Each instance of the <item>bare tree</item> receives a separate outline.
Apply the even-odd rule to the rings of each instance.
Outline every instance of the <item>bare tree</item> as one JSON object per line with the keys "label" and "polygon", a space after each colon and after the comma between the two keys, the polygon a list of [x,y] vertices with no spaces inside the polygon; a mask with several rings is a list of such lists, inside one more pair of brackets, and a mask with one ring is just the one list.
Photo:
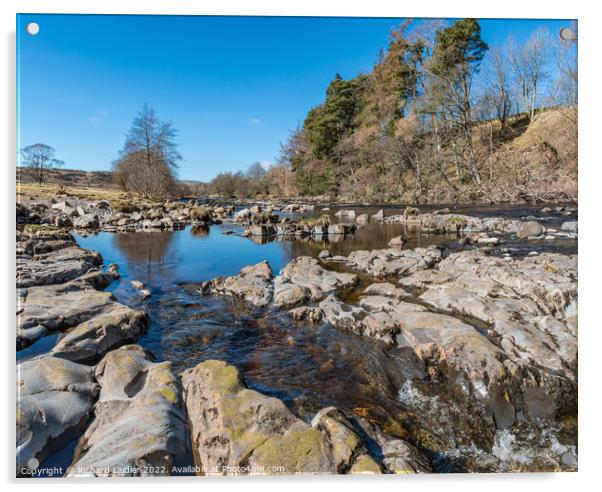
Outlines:
{"label": "bare tree", "polygon": [[538,103],[538,98],[542,82],[549,77],[549,73],[547,65],[547,61],[551,44],[551,37],[548,29],[538,29],[532,34],[528,40],[522,47],[518,48],[512,39],[509,39],[509,58],[516,86],[522,100],[523,110],[531,121],[534,117]]}
{"label": "bare tree", "polygon": [[511,87],[508,73],[507,60],[507,52],[504,52],[500,47],[496,47],[490,51],[489,62],[485,71],[485,76],[486,82],[491,90],[489,94],[489,102],[495,111],[501,126],[502,131],[505,129],[509,115],[510,117],[512,107],[511,92]]}
{"label": "bare tree", "polygon": [[[578,85],[577,51],[575,41],[569,40],[560,40],[554,50],[554,59],[556,67],[556,76],[554,82],[551,87],[550,104],[563,107],[565,115],[576,124],[577,101],[578,93],[577,89]],[[576,25],[571,27],[576,33]]]}
{"label": "bare tree", "polygon": [[146,104],[134,120],[132,126],[126,135],[126,141],[120,153],[120,157],[113,165],[115,180],[126,190],[136,192],[144,198],[164,198],[174,193],[177,187],[175,176],[178,167],[178,163],[182,158],[177,148],[175,141],[177,133],[170,122],[161,122],[158,118],[154,109],[150,108]]}
{"label": "bare tree", "polygon": [[55,149],[52,147],[45,144],[37,143],[21,149],[21,165],[33,168],[35,170],[38,183],[41,184],[44,182],[44,171],[51,168],[61,167],[64,165],[64,161],[55,158]]}

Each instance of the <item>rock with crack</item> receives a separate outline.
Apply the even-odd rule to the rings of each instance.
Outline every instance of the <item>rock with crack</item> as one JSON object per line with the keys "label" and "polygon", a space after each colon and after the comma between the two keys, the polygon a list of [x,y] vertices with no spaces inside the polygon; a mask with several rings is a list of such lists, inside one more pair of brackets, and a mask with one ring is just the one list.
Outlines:
{"label": "rock with crack", "polygon": [[521,382],[521,395],[512,402],[533,418],[548,418],[574,405],[576,390],[577,346],[577,300],[576,257],[548,253],[509,262],[476,252],[451,255],[437,266],[445,278],[440,281],[425,285],[426,289],[420,297],[422,301],[440,309],[470,317],[489,326],[490,336],[504,352],[505,365]]}
{"label": "rock with crack", "polygon": [[28,289],[26,298],[17,317],[17,348],[22,348],[36,340],[31,330],[39,331],[41,326],[46,330],[64,330],[75,326],[109,309],[115,303],[110,292],[102,292],[94,290],[65,290],[64,286],[55,286],[33,287]]}
{"label": "rock with crack", "polygon": [[49,456],[60,449],[68,442],[77,437],[90,420],[93,403],[99,390],[94,378],[94,368],[78,364],[67,360],[54,357],[42,357],[21,363],[17,367],[17,475],[27,475],[27,469],[43,462]]}
{"label": "rock with crack", "polygon": [[264,307],[268,305],[272,299],[273,292],[272,279],[272,271],[267,261],[264,261],[255,265],[248,266],[241,269],[238,275],[227,277],[219,277],[203,283],[199,289],[202,294],[206,294],[210,293],[224,295],[229,295],[237,297],[257,307]]}
{"label": "rock with crack", "polygon": [[151,322],[144,311],[135,310],[115,302],[111,308],[81,323],[68,331],[59,341],[51,351],[52,355],[78,362],[90,362],[96,360],[110,350],[126,343],[130,343],[139,339],[146,331]]}
{"label": "rock with crack", "polygon": [[522,223],[521,221],[517,220],[501,218],[483,218],[459,214],[439,213],[427,213],[421,214],[417,213],[415,214],[406,214],[387,217],[385,221],[389,223],[402,223],[416,227],[423,231],[440,234],[451,233],[491,232],[516,233]]}
{"label": "rock with crack", "polygon": [[281,270],[280,274],[274,279],[274,306],[282,308],[291,307],[306,302],[315,302],[321,299],[330,292],[351,287],[359,282],[358,276],[354,274],[334,272],[323,268],[319,261],[310,257],[302,256],[293,260]]}
{"label": "rock with crack", "polygon": [[68,331],[53,350],[53,354],[75,361],[86,362],[93,362],[109,350],[125,343],[137,340],[148,328],[149,322],[147,315],[142,311],[131,309],[117,302],[110,292],[97,291],[94,287],[102,287],[115,277],[116,273],[95,271],[67,283],[29,288],[19,307],[17,318],[17,350],[29,346],[49,331]]}
{"label": "rock with crack", "polygon": [[81,276],[98,266],[102,264],[102,257],[98,253],[80,248],[76,246],[71,246],[36,255],[30,258],[17,258],[17,287],[25,287],[54,284],[63,283]]}
{"label": "rock with crack", "polygon": [[111,476],[170,475],[174,465],[181,466],[186,463],[190,450],[186,418],[181,397],[179,379],[171,372],[171,362],[152,363],[139,345],[129,345],[110,352],[95,368],[95,376],[100,386],[100,394],[94,409],[95,418],[79,441],[71,467],[70,476]]}
{"label": "rock with crack", "polygon": [[356,250],[349,255],[346,262],[349,267],[367,273],[372,276],[377,277],[399,276],[409,274],[415,271],[431,268],[442,259],[442,253],[436,246],[431,246],[427,248],[417,248],[414,250],[403,250],[396,248],[369,251],[365,250]]}
{"label": "rock with crack", "polygon": [[282,401],[246,388],[236,368],[222,361],[208,360],[182,374],[185,402],[191,424],[193,446],[205,468],[211,474],[225,474],[248,473],[247,466],[263,474],[286,474],[347,473],[357,464],[357,472],[370,468],[365,442],[356,432],[350,422],[336,409],[327,409],[317,414],[312,425],[307,424],[291,413]]}

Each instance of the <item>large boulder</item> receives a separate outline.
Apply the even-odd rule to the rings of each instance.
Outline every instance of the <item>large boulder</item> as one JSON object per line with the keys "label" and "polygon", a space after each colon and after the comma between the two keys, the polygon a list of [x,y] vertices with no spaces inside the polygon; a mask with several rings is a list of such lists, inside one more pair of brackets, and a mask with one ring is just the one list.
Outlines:
{"label": "large boulder", "polygon": [[359,270],[376,277],[382,277],[398,275],[406,275],[418,270],[422,270],[432,268],[442,257],[442,252],[437,248],[432,246],[427,248],[417,248],[414,250],[402,250],[398,248],[394,248],[379,250],[357,250],[352,252],[348,257],[346,262],[351,268]]}
{"label": "large boulder", "polygon": [[545,232],[545,228],[537,221],[527,221],[521,223],[517,230],[516,234],[518,238],[524,238],[541,236]]}
{"label": "large boulder", "polygon": [[49,456],[60,449],[68,442],[77,437],[90,420],[94,401],[98,392],[98,387],[94,379],[94,368],[78,364],[67,360],[54,357],[43,357],[17,364],[17,462],[17,475],[27,475],[29,470],[34,470]]}
{"label": "large boulder", "polygon": [[242,269],[238,275],[227,277],[218,277],[202,284],[199,291],[204,294],[210,293],[224,295],[229,295],[237,297],[257,307],[265,307],[271,302],[273,291],[272,280],[272,271],[267,261],[263,261],[255,265],[248,266]]}
{"label": "large boulder", "polygon": [[266,237],[276,235],[276,228],[271,225],[253,225],[247,230],[250,235]]}
{"label": "large boulder", "polygon": [[172,372],[170,362],[152,363],[142,348],[136,345],[128,345],[111,352],[96,366],[95,375],[100,385],[100,395],[95,407],[95,418],[78,443],[70,470],[69,476],[115,476],[170,475],[174,465],[182,466],[188,461],[190,452],[187,422],[181,398],[179,380]]}
{"label": "large boulder", "polygon": [[[236,368],[222,361],[208,360],[181,374],[185,401],[191,425],[193,446],[203,464],[206,473],[211,475],[248,474],[347,473],[352,469],[359,457],[366,461],[374,461],[367,456],[366,444],[343,414],[336,409],[330,408],[318,413],[310,426],[291,413],[282,401],[247,388]],[[356,470],[369,468],[368,463],[359,463]],[[378,464],[371,469],[379,469]]]}
{"label": "large boulder", "polygon": [[566,221],[568,222],[563,222],[560,229],[567,232],[576,233],[578,229],[578,222],[576,221]]}
{"label": "large boulder", "polygon": [[314,258],[302,256],[293,260],[281,270],[280,274],[274,279],[274,304],[278,307],[290,307],[306,301],[316,302],[329,293],[333,291],[350,287],[358,283],[358,275],[327,270]]}
{"label": "large boulder", "polygon": [[75,228],[88,229],[95,229],[99,227],[99,217],[95,214],[84,214],[78,217],[73,220],[73,225]]}

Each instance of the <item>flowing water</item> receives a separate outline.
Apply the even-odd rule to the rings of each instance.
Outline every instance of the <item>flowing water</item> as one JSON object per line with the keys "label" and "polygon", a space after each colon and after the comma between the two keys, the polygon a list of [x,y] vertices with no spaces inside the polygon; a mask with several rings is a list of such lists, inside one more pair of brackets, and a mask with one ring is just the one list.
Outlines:
{"label": "flowing water", "polygon": [[[295,321],[283,313],[250,309],[230,298],[198,295],[197,284],[217,276],[237,274],[242,267],[267,259],[275,274],[292,259],[301,255],[315,256],[326,247],[334,254],[347,255],[353,250],[384,248],[393,236],[406,235],[408,248],[438,244],[453,249],[460,249],[455,235],[434,235],[411,233],[400,224],[371,223],[345,239],[334,237],[328,242],[299,239],[292,241],[256,241],[235,235],[243,229],[227,224],[177,231],[76,235],[78,245],[101,252],[106,265],[117,262],[122,277],[108,288],[119,301],[134,307],[146,307],[152,320],[150,331],[138,342],[158,360],[171,360],[177,373],[207,359],[222,359],[237,366],[249,387],[281,399],[300,417],[310,419],[317,410],[332,404],[365,418],[391,434],[410,439],[429,452],[438,471],[488,469],[486,464],[472,466],[463,459],[457,460],[452,450],[465,449],[468,456],[479,454],[479,448],[491,449],[494,444],[484,428],[487,424],[479,415],[471,415],[464,403],[448,388],[435,388],[427,386],[421,366],[411,352],[389,347],[377,341],[341,332],[326,325],[312,325]],[[551,227],[558,227],[562,221],[576,218],[539,213],[539,208],[492,207],[463,207],[452,211],[484,216],[534,217]],[[576,253],[576,241],[558,239],[554,241],[508,242],[501,245],[517,256],[534,250]],[[42,339],[23,356],[28,357],[49,349],[57,340]],[[130,283],[134,279],[142,281],[153,293],[144,301]],[[356,213],[375,214],[378,209],[355,207]],[[335,208],[327,212],[317,210],[311,215],[334,214]],[[400,213],[399,209],[385,209],[386,214]],[[423,408],[432,409],[425,415]]]}

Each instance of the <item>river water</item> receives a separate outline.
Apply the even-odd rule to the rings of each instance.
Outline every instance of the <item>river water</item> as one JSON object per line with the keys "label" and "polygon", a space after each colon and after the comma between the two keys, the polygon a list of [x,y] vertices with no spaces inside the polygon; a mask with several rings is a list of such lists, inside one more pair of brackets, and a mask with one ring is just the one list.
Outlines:
{"label": "river water", "polygon": [[[482,430],[486,424],[481,417],[467,414],[467,407],[445,388],[433,388],[420,383],[425,379],[420,365],[411,352],[385,346],[377,341],[341,332],[326,325],[311,325],[295,321],[283,313],[252,310],[229,298],[199,295],[196,290],[199,283],[218,276],[236,274],[243,267],[267,259],[275,274],[292,259],[301,255],[317,256],[326,247],[334,254],[347,255],[353,250],[384,248],[392,237],[405,234],[408,248],[438,244],[454,250],[460,248],[455,235],[424,235],[408,232],[401,224],[383,224],[374,222],[359,230],[352,236],[327,243],[307,240],[257,242],[235,235],[243,229],[229,223],[201,229],[188,228],[178,231],[75,235],[79,246],[96,250],[102,254],[105,264],[118,263],[121,277],[108,288],[121,303],[147,309],[152,321],[149,332],[138,342],[158,360],[171,360],[177,373],[207,359],[222,359],[237,366],[249,387],[281,399],[300,417],[310,419],[316,411],[330,404],[363,417],[393,435],[409,439],[420,446],[431,458],[437,471],[497,470],[499,465],[475,458],[484,449],[491,449],[491,439]],[[563,220],[575,220],[575,215],[542,214],[539,207],[461,207],[452,211],[474,215],[516,218],[533,217],[550,227],[558,227]],[[508,242],[501,245],[517,256],[535,250],[576,254],[577,241],[558,239],[554,241]],[[130,283],[134,279],[142,281],[153,293],[144,301]],[[355,208],[356,213],[376,213],[377,208]],[[313,215],[337,212],[334,208],[328,212],[316,210]],[[399,209],[385,209],[386,214],[400,213]],[[47,339],[43,343],[50,347],[57,340]],[[425,403],[431,412],[424,413]]]}

